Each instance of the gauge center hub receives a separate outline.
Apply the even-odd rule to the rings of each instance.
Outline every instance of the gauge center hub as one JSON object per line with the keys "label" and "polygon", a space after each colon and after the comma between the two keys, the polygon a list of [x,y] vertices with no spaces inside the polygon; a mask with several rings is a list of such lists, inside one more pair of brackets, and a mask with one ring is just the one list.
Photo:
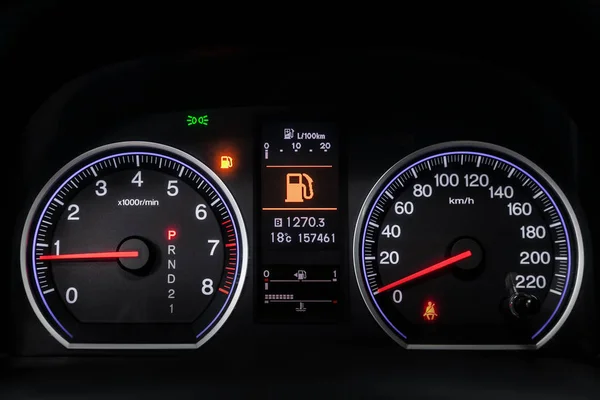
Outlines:
{"label": "gauge center hub", "polygon": [[137,273],[149,273],[154,255],[147,241],[138,237],[131,237],[122,241],[116,250],[120,252],[124,251],[128,252],[133,251],[138,253],[137,257],[123,258],[118,258],[119,265],[124,269],[130,272]]}
{"label": "gauge center hub", "polygon": [[471,254],[470,257],[466,258],[455,263],[454,266],[462,270],[473,270],[483,266],[483,250],[479,242],[472,238],[460,238],[451,245],[449,257],[455,256],[470,250]]}

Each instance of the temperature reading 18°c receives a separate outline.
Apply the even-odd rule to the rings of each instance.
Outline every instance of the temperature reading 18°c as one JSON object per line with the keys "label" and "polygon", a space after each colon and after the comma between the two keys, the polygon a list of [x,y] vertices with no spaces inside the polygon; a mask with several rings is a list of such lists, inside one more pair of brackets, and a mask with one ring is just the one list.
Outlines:
{"label": "temperature reading 18\u00b0c", "polygon": [[399,162],[380,179],[365,201],[355,232],[355,270],[365,302],[383,329],[401,344],[411,348],[477,348],[498,346],[502,348],[538,348],[556,333],[570,312],[580,287],[583,265],[583,247],[579,225],[566,196],[544,171],[519,154],[494,145],[475,142],[456,142],[431,147],[418,152]]}

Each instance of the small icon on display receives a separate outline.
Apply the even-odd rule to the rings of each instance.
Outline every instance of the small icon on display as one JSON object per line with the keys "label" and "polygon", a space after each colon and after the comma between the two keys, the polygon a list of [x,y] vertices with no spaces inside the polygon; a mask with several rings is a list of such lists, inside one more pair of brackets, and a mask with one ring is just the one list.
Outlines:
{"label": "small icon on display", "polygon": [[294,275],[298,280],[302,280],[307,279],[307,274],[305,270],[298,270]]}
{"label": "small icon on display", "polygon": [[284,139],[293,139],[294,137],[294,129],[289,128],[285,128],[284,131]]}

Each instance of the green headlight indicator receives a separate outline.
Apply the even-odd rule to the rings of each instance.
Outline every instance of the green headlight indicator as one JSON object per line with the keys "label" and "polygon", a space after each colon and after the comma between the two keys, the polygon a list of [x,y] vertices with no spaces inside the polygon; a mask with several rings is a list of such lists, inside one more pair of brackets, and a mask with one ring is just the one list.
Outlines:
{"label": "green headlight indicator", "polygon": [[197,125],[208,125],[209,120],[208,115],[198,116],[194,116],[188,115],[186,121],[188,126]]}

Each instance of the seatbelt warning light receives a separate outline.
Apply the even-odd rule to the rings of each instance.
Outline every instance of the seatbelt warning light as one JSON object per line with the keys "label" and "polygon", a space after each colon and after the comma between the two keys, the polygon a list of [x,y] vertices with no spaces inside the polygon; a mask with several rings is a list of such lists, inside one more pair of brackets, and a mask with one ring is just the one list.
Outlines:
{"label": "seatbelt warning light", "polygon": [[436,320],[438,316],[436,303],[431,301],[427,301],[424,312],[423,317],[425,321],[431,322]]}

